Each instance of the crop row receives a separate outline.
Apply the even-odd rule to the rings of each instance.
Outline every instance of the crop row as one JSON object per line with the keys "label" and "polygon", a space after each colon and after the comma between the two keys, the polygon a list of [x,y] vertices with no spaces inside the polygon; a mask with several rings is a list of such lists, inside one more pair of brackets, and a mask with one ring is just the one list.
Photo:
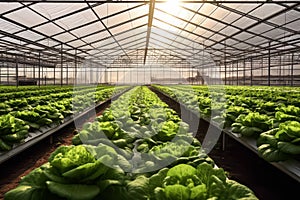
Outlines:
{"label": "crop row", "polygon": [[299,98],[300,94],[298,89],[275,88],[257,87],[253,88],[247,87],[202,87],[198,86],[193,88],[181,87],[154,86],[176,100],[184,104],[203,118],[210,119],[221,128],[228,129],[234,133],[238,134],[242,137],[256,139],[258,152],[259,156],[270,162],[275,162],[293,159],[298,159],[300,154],[300,105]]}
{"label": "crop row", "polygon": [[61,90],[51,88],[51,91],[55,90],[57,92],[52,94],[43,96],[36,96],[25,98],[13,99],[0,103],[0,151],[6,151],[10,150],[15,146],[25,141],[28,137],[29,133],[40,129],[41,127],[55,123],[60,125],[66,117],[79,112],[91,106],[96,102],[102,101],[108,98],[113,94],[115,90],[118,91],[125,88],[121,87],[115,89],[112,87],[100,87],[98,88],[81,88],[75,91],[59,92]]}
{"label": "crop row", "polygon": [[182,121],[179,116],[146,87],[135,87],[113,102],[95,121],[86,123],[72,141],[73,145],[58,147],[50,156],[48,162],[23,177],[19,185],[5,194],[5,200],[54,199],[68,199],[72,200],[81,199],[112,199],[159,200],[176,200],[233,199],[257,199],[253,192],[246,186],[228,178],[224,170],[217,167],[212,159],[202,151],[200,142],[189,131],[189,125]]}

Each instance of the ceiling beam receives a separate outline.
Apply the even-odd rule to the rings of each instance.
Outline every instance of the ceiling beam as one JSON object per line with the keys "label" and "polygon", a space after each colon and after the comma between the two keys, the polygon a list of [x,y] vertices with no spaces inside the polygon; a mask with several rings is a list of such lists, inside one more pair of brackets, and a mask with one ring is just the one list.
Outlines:
{"label": "ceiling beam", "polygon": [[[293,5],[288,7],[273,14],[261,20],[256,22],[245,28],[241,29],[238,31],[230,35],[229,35],[223,39],[222,39],[219,41],[208,46],[208,47],[212,47],[218,43],[223,43],[225,40],[233,38],[235,36],[244,32],[248,32],[248,30],[257,26],[273,18],[291,10],[299,6],[300,4],[299,2],[298,2]],[[270,41],[276,42],[276,40],[272,38],[266,37],[262,35],[258,35]],[[284,42],[279,42],[287,45],[289,45]]]}
{"label": "ceiling beam", "polygon": [[147,31],[146,40],[146,44],[144,56],[144,64],[145,66],[147,55],[149,43],[151,32],[152,25],[154,13],[155,7],[155,0],[151,0],[149,6],[148,23]]}
{"label": "ceiling beam", "polygon": [[[253,4],[262,3],[262,1],[256,0],[247,0],[249,1],[241,0],[183,0],[180,2],[185,3],[220,3],[235,4],[239,3],[248,4]],[[106,3],[139,3],[143,2],[145,3],[149,3],[153,0],[123,0],[107,0],[109,1],[103,0],[85,0],[84,2],[87,3],[97,3],[101,2]],[[265,0],[264,3],[274,4],[279,3],[297,3],[300,1],[298,0],[281,0],[275,1],[269,0]],[[44,0],[39,2],[40,3],[60,3],[63,1],[59,0]],[[29,0],[19,0],[11,1],[8,0],[4,2],[35,2],[37,1]],[[84,0],[69,0],[64,3],[83,3],[83,1]],[[156,3],[164,3],[167,1],[163,0],[156,0]]]}

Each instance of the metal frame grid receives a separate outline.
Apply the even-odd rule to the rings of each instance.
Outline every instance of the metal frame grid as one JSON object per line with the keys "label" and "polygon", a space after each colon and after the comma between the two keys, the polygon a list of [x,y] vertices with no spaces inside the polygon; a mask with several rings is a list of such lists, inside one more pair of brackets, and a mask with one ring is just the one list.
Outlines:
{"label": "metal frame grid", "polygon": [[215,78],[217,73],[221,75],[225,84],[234,84],[295,85],[300,84],[300,74],[298,70],[300,63],[300,1],[269,0],[245,1],[231,0],[181,1],[174,6],[175,2],[169,2],[156,0],[142,1],[101,1],[77,0],[59,1],[55,0],[35,1],[18,1],[0,2],[0,67],[0,83],[12,76],[18,80],[18,74],[31,71],[33,78],[38,78],[40,83],[42,69],[47,69],[53,74],[52,78],[55,85],[55,80],[60,78],[60,85],[71,83],[69,76],[76,76],[78,67],[88,62],[91,68],[98,68],[99,73],[109,70],[112,75],[112,68],[123,69],[137,67],[165,66],[177,68],[190,68]]}

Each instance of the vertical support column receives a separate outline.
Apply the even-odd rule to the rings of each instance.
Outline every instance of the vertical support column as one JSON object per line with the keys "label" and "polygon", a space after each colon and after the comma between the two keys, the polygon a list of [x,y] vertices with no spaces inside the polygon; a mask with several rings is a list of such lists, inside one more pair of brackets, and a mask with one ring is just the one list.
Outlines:
{"label": "vertical support column", "polygon": [[110,68],[110,84],[112,84],[112,68]]}
{"label": "vertical support column", "polygon": [[226,59],[224,62],[224,80],[226,86],[227,84],[227,68]]}
{"label": "vertical support column", "polygon": [[2,64],[0,67],[0,85],[2,82],[2,67],[4,66],[4,62],[0,63]]}
{"label": "vertical support column", "polygon": [[117,68],[117,81],[115,82],[119,83],[119,73],[118,69],[120,68]]}
{"label": "vertical support column", "polygon": [[77,84],[77,49],[75,49],[75,70],[74,79],[75,79],[74,82],[76,86]]}
{"label": "vertical support column", "polygon": [[42,64],[41,67],[41,78],[42,84],[43,86],[43,81],[45,77],[44,76],[44,70]]}
{"label": "vertical support column", "polygon": [[67,63],[66,72],[66,85],[68,85],[69,75],[68,71],[69,73],[69,65]]}
{"label": "vertical support column", "polygon": [[56,83],[56,79],[55,81],[56,77],[56,65],[54,65],[53,74],[53,83],[55,86]]}
{"label": "vertical support column", "polygon": [[40,53],[39,51],[38,62],[38,84],[39,88],[41,84],[40,81],[41,83],[40,77],[41,79],[41,59],[40,61],[41,57]]}
{"label": "vertical support column", "polygon": [[237,85],[239,85],[239,61],[237,61],[236,70],[237,71],[236,74],[236,80],[237,78],[236,82],[237,80]]}
{"label": "vertical support column", "polygon": [[244,58],[243,63],[243,77],[244,85],[246,85],[246,61]]}
{"label": "vertical support column", "polygon": [[44,78],[45,78],[44,86],[45,85],[46,87],[47,83],[47,73],[48,71],[46,67],[45,71],[46,70]]}
{"label": "vertical support column", "polygon": [[91,62],[91,65],[89,69],[90,78],[88,79],[90,79],[89,83],[92,84],[94,80],[93,77],[93,72],[92,74],[93,70],[93,66]]}
{"label": "vertical support column", "polygon": [[264,59],[262,56],[261,64],[262,62],[261,67],[261,78],[258,83],[263,83],[263,85],[265,85],[264,72]]}
{"label": "vertical support column", "polygon": [[104,79],[105,83],[108,83],[107,76],[107,67],[105,67],[104,74],[105,72],[105,76],[104,78],[105,80]]}
{"label": "vertical support column", "polygon": [[146,66],[144,64],[144,84],[146,84]]}
{"label": "vertical support column", "polygon": [[[125,80],[126,70],[126,65],[124,65],[123,68],[123,75],[122,80],[123,84],[125,84]],[[127,67],[127,69],[128,69],[128,68]]]}
{"label": "vertical support column", "polygon": [[292,57],[291,68],[291,86],[294,86],[294,53],[292,53]]}
{"label": "vertical support column", "polygon": [[26,62],[25,63],[26,60],[25,55],[24,53],[23,62],[24,60],[23,71],[23,76],[26,77],[26,71],[27,65],[25,64]]}
{"label": "vertical support column", "polygon": [[250,84],[252,87],[253,83],[253,58],[251,58],[250,63]]}
{"label": "vertical support column", "polygon": [[102,68],[97,67],[98,73],[98,84],[101,84],[102,82],[102,76],[103,72],[102,74]]}
{"label": "vertical support column", "polygon": [[7,69],[7,82],[9,86],[10,82],[9,77],[9,70],[10,72],[8,63],[6,63]]}
{"label": "vertical support column", "polygon": [[139,76],[139,68],[137,63],[136,72],[136,80],[135,84],[138,85],[139,79],[138,80]]}
{"label": "vertical support column", "polygon": [[171,68],[167,68],[169,69],[169,84],[171,84],[172,83],[171,78]]}
{"label": "vertical support column", "polygon": [[35,80],[36,79],[35,72],[35,66],[33,64],[33,71],[32,69],[33,75],[33,79]]}
{"label": "vertical support column", "polygon": [[272,85],[271,84],[271,49],[270,48],[271,42],[269,42],[268,58],[268,86]]}
{"label": "vertical support column", "polygon": [[225,39],[224,46],[224,81],[226,86],[227,82],[227,67],[226,60],[227,60],[226,57],[227,59],[226,54],[226,41]]}
{"label": "vertical support column", "polygon": [[84,80],[86,86],[87,82],[87,66],[84,66],[84,70],[85,76],[84,74],[85,78],[85,82]]}
{"label": "vertical support column", "polygon": [[129,72],[130,78],[130,85],[133,84],[132,81],[132,71],[134,70],[130,69],[130,74]]}
{"label": "vertical support column", "polygon": [[61,66],[61,74],[60,79],[61,77],[60,86],[63,86],[63,44],[61,44],[61,60],[60,58],[61,64],[60,62]]}
{"label": "vertical support column", "polygon": [[[165,77],[166,79],[165,74],[165,67],[162,67],[163,71],[163,82],[165,82]],[[191,73],[191,69],[188,70],[190,70],[189,73],[190,75]]]}
{"label": "vertical support column", "polygon": [[16,69],[15,67],[16,73],[16,87],[20,86],[19,85],[19,73],[18,64],[18,60],[16,56]]}
{"label": "vertical support column", "polygon": [[285,73],[284,73],[282,78],[282,58],[280,54],[279,57],[279,74],[278,72],[279,78],[275,80],[279,81],[279,84],[282,84],[283,81],[285,86],[285,81],[284,77]]}

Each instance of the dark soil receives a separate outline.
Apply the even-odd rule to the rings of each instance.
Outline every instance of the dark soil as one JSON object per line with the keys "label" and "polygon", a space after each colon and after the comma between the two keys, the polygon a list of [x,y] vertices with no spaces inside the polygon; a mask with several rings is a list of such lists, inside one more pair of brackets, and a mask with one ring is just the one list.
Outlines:
{"label": "dark soil", "polygon": [[[34,169],[39,167],[48,161],[50,154],[57,149],[60,145],[71,145],[73,136],[81,129],[81,127],[84,123],[94,121],[95,115],[88,114],[80,119],[76,122],[77,128],[73,123],[65,127],[57,132],[51,136],[39,142],[27,149],[11,158],[5,162],[0,165],[0,199],[4,199],[4,194],[18,185],[21,178],[29,173]],[[101,115],[102,113],[109,104],[108,103],[96,109],[97,116]]]}
{"label": "dark soil", "polygon": [[[237,181],[253,190],[257,197],[261,200],[280,200],[293,199],[297,198],[300,184],[296,181],[281,171],[257,156],[256,154],[231,138],[226,136],[225,149],[222,149],[222,141],[220,138],[212,151],[208,154],[215,162],[217,166],[223,168],[228,174],[229,178]],[[61,145],[70,145],[73,136],[76,129],[73,125],[69,125],[52,135],[52,143],[50,143],[50,138],[45,139],[0,165],[0,199],[3,199],[4,194],[17,186],[21,178],[29,173],[29,172],[45,163],[52,152]],[[208,125],[205,121],[200,121],[197,137],[201,141],[202,141]],[[160,95],[160,98],[169,104],[172,108],[178,112],[179,106],[175,104],[169,99]],[[93,121],[96,116],[90,116],[81,120],[82,124],[88,121]],[[100,115],[104,109],[108,106],[108,104],[97,111],[97,115]]]}
{"label": "dark soil", "polygon": [[208,154],[215,162],[218,166],[223,168],[229,174],[229,178],[237,181],[245,185],[251,189],[256,195],[260,200],[276,200],[295,199],[298,195],[298,191],[300,187],[299,183],[291,177],[264,160],[258,156],[258,155],[228,136],[227,135],[225,148],[226,149],[222,150],[221,142],[218,143],[212,151]]}
{"label": "dark soil", "polygon": [[[63,145],[69,145],[72,143],[71,141],[74,134],[73,133],[75,129],[69,126],[52,135],[52,139],[48,138],[41,141],[29,148],[5,162],[0,165],[0,199],[3,199],[5,193],[10,190],[17,186],[21,178],[29,173],[29,172],[47,162],[49,156],[58,146]],[[52,140],[52,143],[49,141]]]}

